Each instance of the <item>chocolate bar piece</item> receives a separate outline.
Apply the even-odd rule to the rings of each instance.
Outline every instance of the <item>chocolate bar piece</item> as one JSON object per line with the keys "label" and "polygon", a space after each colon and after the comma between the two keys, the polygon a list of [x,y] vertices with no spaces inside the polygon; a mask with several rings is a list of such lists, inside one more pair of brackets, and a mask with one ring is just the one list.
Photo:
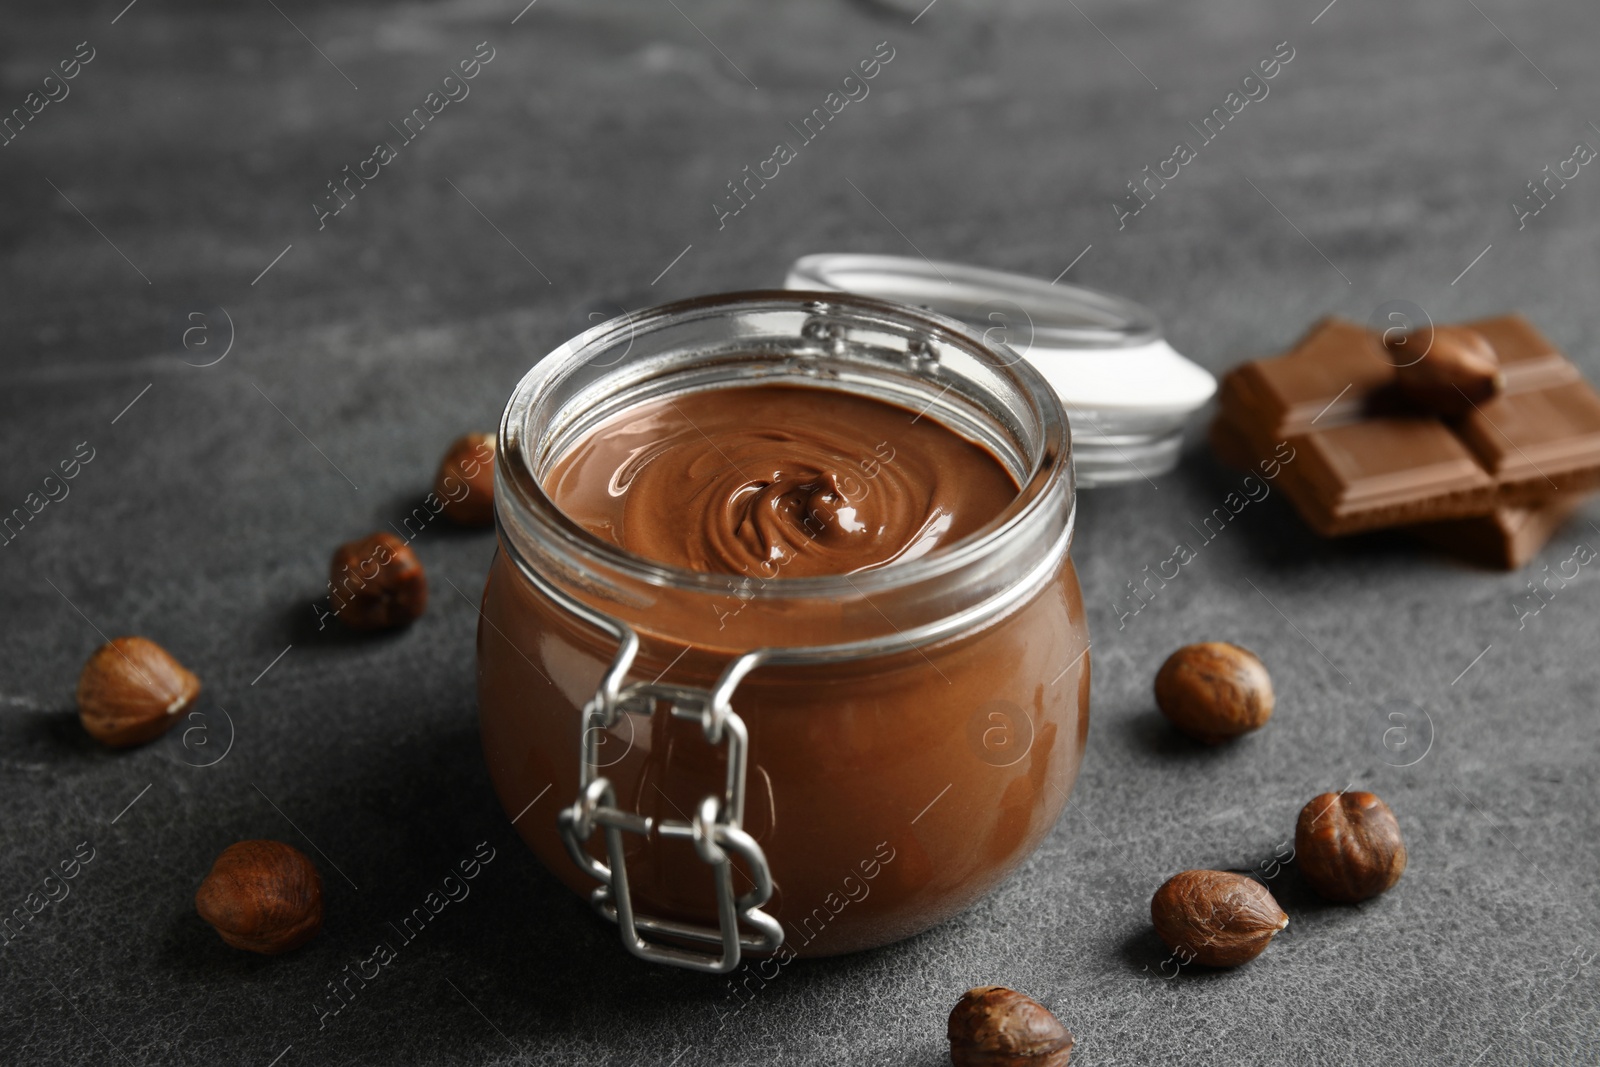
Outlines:
{"label": "chocolate bar piece", "polygon": [[1445,419],[1408,405],[1395,388],[1396,368],[1374,332],[1356,323],[1332,319],[1319,322],[1287,355],[1243,364],[1225,377],[1220,391],[1221,415],[1259,456],[1271,453],[1279,441],[1292,445],[1297,458],[1286,470],[1282,487],[1308,525],[1326,537],[1372,529],[1492,514],[1501,507],[1536,504],[1558,494],[1580,492],[1600,486],[1600,398],[1568,360],[1520,316],[1510,315],[1466,324],[1490,342],[1500,362],[1503,390],[1458,419]]}
{"label": "chocolate bar piece", "polygon": [[1555,532],[1570,518],[1589,496],[1582,493],[1557,495],[1540,504],[1503,506],[1486,516],[1424,524],[1405,528],[1407,532],[1463,560],[1492,569],[1515,570],[1534,557]]}
{"label": "chocolate bar piece", "polygon": [[[1401,530],[1463,561],[1491,569],[1516,570],[1533,557],[1589,496],[1582,492],[1555,495],[1540,503],[1499,506],[1486,515],[1405,526]],[[1260,458],[1243,433],[1222,416],[1212,424],[1210,440],[1213,450],[1221,461],[1235,467],[1253,469]],[[1287,476],[1291,464],[1282,468],[1283,476]]]}

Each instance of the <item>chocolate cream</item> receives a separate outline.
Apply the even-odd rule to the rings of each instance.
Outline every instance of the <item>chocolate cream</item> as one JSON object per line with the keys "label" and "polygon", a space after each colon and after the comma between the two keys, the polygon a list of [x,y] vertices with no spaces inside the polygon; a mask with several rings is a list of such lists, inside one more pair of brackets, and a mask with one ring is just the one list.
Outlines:
{"label": "chocolate cream", "polygon": [[703,391],[641,404],[593,429],[551,472],[545,488],[561,509],[596,535],[640,556],[688,569],[765,578],[848,574],[908,561],[972,534],[1001,513],[1019,489],[998,459],[935,420],[868,397],[814,388],[762,385]]}

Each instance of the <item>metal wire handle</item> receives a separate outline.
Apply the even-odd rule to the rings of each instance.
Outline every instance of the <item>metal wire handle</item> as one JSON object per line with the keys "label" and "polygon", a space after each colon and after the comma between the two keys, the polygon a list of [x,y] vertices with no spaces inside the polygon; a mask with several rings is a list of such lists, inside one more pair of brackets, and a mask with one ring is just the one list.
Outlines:
{"label": "metal wire handle", "polygon": [[[641,643],[629,624],[597,611],[555,586],[520,559],[516,559],[520,572],[553,602],[618,640],[619,647],[596,692],[584,708],[578,798],[558,814],[558,829],[572,861],[598,881],[590,902],[603,917],[618,924],[624,946],[639,958],[710,973],[729,973],[738,968],[744,951],[773,952],[784,942],[783,925],[760,909],[774,892],[770,867],[761,846],[743,828],[748,742],[746,725],[731,707],[731,696],[741,679],[769,656],[767,650],[750,651],[731,662],[711,690],[653,683],[625,683]],[[630,710],[653,715],[659,701],[667,701],[675,718],[699,722],[707,744],[727,746],[727,772],[722,795],[707,794],[690,820],[657,820],[617,807],[614,785],[599,769],[600,736]],[[622,833],[648,835],[653,831],[663,838],[691,841],[699,858],[713,869],[719,925],[712,927],[635,914],[627,876]],[[750,891],[735,896],[732,883],[733,858],[742,861],[754,884]],[[607,862],[596,860],[585,848],[597,827],[604,833]],[[719,952],[698,951],[652,937],[720,945]]]}

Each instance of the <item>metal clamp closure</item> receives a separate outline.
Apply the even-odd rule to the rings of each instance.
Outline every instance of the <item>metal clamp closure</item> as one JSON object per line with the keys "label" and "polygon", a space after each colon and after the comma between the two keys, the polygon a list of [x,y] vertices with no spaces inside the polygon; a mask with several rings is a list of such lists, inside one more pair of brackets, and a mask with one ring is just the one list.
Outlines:
{"label": "metal clamp closure", "polygon": [[[776,919],[760,910],[774,892],[770,869],[762,849],[742,827],[749,740],[744,722],[730,707],[730,697],[739,680],[759,663],[762,653],[750,653],[732,662],[712,691],[651,683],[623,683],[640,646],[636,633],[625,624],[610,620],[623,631],[619,648],[596,693],[584,709],[579,797],[557,817],[562,840],[575,863],[601,883],[591,894],[591,902],[602,915],[617,923],[627,950],[644,959],[712,973],[729,973],[739,966],[743,951],[773,952],[783,943],[783,929]],[[722,796],[705,795],[690,820],[658,820],[618,808],[612,782],[599,772],[602,733],[629,711],[653,714],[659,701],[667,703],[674,718],[699,722],[707,744],[726,744],[727,773]],[[640,915],[634,912],[627,875],[622,833],[649,835],[653,831],[662,838],[691,841],[698,857],[713,869],[719,925],[711,927]],[[734,858],[740,859],[755,885],[747,892],[735,896],[732,880]],[[588,853],[585,846],[597,828],[604,832],[607,861],[602,863]],[[694,950],[659,938],[719,944],[719,953]],[[755,933],[741,933],[741,925]]]}

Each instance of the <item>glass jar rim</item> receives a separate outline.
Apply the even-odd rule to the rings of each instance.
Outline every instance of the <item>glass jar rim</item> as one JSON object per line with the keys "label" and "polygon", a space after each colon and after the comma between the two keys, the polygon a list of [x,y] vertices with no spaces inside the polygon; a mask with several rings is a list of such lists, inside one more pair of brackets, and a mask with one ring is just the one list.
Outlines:
{"label": "glass jar rim", "polygon": [[[1040,373],[1006,345],[986,341],[959,320],[935,312],[848,293],[789,290],[750,290],[705,295],[623,314],[582,332],[538,360],[515,387],[500,422],[495,470],[495,514],[502,545],[515,551],[507,512],[514,507],[533,519],[539,534],[558,543],[540,545],[610,569],[634,581],[656,587],[759,597],[822,597],[838,591],[864,595],[907,587],[957,571],[1027,533],[1037,512],[1059,500],[1063,489],[1069,517],[1076,507],[1069,422],[1057,395]],[[676,324],[737,313],[802,312],[817,316],[838,316],[918,331],[926,341],[951,345],[985,362],[989,372],[1006,378],[1031,405],[1038,423],[1039,444],[1017,494],[998,516],[973,533],[921,558],[848,574],[765,578],[691,570],[641,556],[598,536],[567,515],[546,491],[535,468],[537,437],[528,423],[537,403],[574,371],[625,337],[630,344],[641,335]],[[796,376],[795,384],[817,384]]]}

